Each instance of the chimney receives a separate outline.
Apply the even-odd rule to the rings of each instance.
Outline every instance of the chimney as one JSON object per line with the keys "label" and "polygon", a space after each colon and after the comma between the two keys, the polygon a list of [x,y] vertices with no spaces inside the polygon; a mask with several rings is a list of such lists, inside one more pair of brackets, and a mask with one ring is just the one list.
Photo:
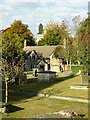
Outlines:
{"label": "chimney", "polygon": [[27,42],[28,41],[24,40],[24,48],[27,47]]}

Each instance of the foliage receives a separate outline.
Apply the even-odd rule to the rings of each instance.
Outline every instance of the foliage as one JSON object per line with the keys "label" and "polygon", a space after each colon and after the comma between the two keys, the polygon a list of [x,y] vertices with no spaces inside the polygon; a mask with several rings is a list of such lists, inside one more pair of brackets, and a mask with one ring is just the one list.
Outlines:
{"label": "foliage", "polygon": [[33,35],[28,27],[28,25],[21,23],[23,22],[19,20],[15,20],[11,25],[11,27],[6,29],[5,32],[7,32],[7,34],[11,34],[13,37],[13,33],[14,34],[18,35],[21,39],[18,40],[22,40],[23,37],[22,45],[23,44],[25,39],[27,40],[27,45],[34,45],[35,43],[33,36]]}
{"label": "foliage", "polygon": [[68,32],[67,27],[64,21],[63,21],[61,25],[57,24],[58,23],[52,22],[48,23],[46,26],[44,37],[40,42],[39,40],[39,45],[59,45],[63,44],[63,41],[66,36],[67,38]]}
{"label": "foliage", "polygon": [[64,59],[66,54],[65,49],[63,46],[57,46],[55,50],[54,49],[54,53],[55,57],[60,59],[60,58]]}
{"label": "foliage", "polygon": [[72,64],[76,64],[77,62],[77,49],[76,38],[72,36],[69,36],[67,40],[65,41],[67,41],[66,46],[66,57],[69,59],[67,60],[71,60]]}
{"label": "foliage", "polygon": [[10,79],[14,76],[14,71],[15,73],[14,69],[11,64],[7,63],[7,60],[2,59],[2,70],[3,78],[1,78],[5,80],[5,82]]}
{"label": "foliage", "polygon": [[76,15],[78,16],[75,16],[72,20],[74,26],[73,31],[74,35],[75,35],[78,27],[79,27],[80,21],[80,15]]}
{"label": "foliage", "polygon": [[2,35],[2,58],[6,59],[7,56],[7,60],[8,62],[12,60],[14,59],[12,58],[16,58],[13,60],[17,59],[18,61],[18,58],[22,56],[22,51],[23,45],[22,44],[23,38],[16,34],[17,33],[11,34],[13,35],[6,33],[8,32],[4,32]]}
{"label": "foliage", "polygon": [[7,33],[7,31],[5,31],[2,35],[2,63],[4,72],[7,72],[3,74],[6,74],[8,71],[9,76],[8,74],[8,78],[12,78],[10,77],[12,76],[18,73],[16,72],[19,72],[19,70],[22,65],[23,57],[22,59],[23,47],[22,43],[23,39],[24,38],[22,38],[16,34],[15,33],[12,35]]}
{"label": "foliage", "polygon": [[43,31],[43,26],[40,22],[38,30],[39,31],[38,34],[43,34],[44,29]]}
{"label": "foliage", "polygon": [[89,51],[88,50],[88,41],[90,36],[89,35],[88,30],[88,26],[90,23],[90,18],[88,18],[86,19],[81,22],[79,27],[77,31],[78,39],[79,39],[78,44],[79,48],[78,46],[78,57],[80,58],[80,62],[83,66],[82,70],[85,72],[87,72],[88,68],[89,59],[88,58],[90,55]]}
{"label": "foliage", "polygon": [[81,66],[72,66],[71,68],[73,73],[75,74],[79,72],[80,69],[81,71]]}
{"label": "foliage", "polygon": [[18,73],[22,71],[23,61],[22,52],[23,50],[21,49],[23,49],[22,45],[22,41],[19,41],[19,39],[22,40],[24,39],[22,39],[16,34],[10,35],[12,34],[7,34],[7,32],[3,32],[2,35],[2,70],[3,78],[5,81],[6,89],[6,93],[5,102],[7,105],[8,101],[8,85],[9,81],[13,79],[13,77],[15,77]]}
{"label": "foliage", "polygon": [[71,61],[69,60],[73,61],[71,62],[75,64],[77,60],[76,55],[77,57],[76,44],[76,39],[74,37],[70,36],[67,37],[69,38],[66,38],[64,42],[64,46],[60,45],[57,46],[54,52],[56,58],[63,58],[65,60]]}
{"label": "foliage", "polygon": [[9,76],[7,78],[9,79],[16,75],[18,72],[22,71],[21,68],[22,70],[23,62],[23,56],[22,58],[23,50],[23,44],[25,39],[30,42],[27,43],[31,43],[29,44],[34,45],[33,35],[32,34],[28,28],[28,25],[24,24],[19,20],[16,21],[16,19],[13,24],[10,25],[12,26],[4,30],[2,34],[2,39],[1,37],[0,41],[2,41],[2,59],[3,71],[5,76]]}
{"label": "foliage", "polygon": [[23,71],[23,55],[22,57],[23,53],[23,46],[24,46],[23,44],[25,39],[32,45],[34,45],[33,39],[33,35],[32,34],[28,28],[28,26],[24,24],[19,20],[18,21],[14,21],[13,25],[12,23],[11,26],[12,27],[5,29],[7,30],[4,30],[2,34],[2,39],[0,36],[0,43],[2,40],[2,69],[3,79],[5,80],[6,90],[6,94],[5,101],[6,105],[8,101],[8,84],[9,80],[10,80],[18,74],[18,73]]}

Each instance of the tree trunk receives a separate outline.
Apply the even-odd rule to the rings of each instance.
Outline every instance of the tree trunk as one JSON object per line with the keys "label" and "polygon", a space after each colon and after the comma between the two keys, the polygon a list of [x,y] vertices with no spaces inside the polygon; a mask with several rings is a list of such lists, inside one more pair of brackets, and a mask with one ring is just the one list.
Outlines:
{"label": "tree trunk", "polygon": [[70,71],[71,69],[71,58],[70,60]]}
{"label": "tree trunk", "polygon": [[69,63],[68,62],[68,58],[67,61],[67,66]]}
{"label": "tree trunk", "polygon": [[8,87],[7,83],[8,85],[7,79],[5,83],[6,85],[6,90],[5,101],[6,105],[8,102]]}

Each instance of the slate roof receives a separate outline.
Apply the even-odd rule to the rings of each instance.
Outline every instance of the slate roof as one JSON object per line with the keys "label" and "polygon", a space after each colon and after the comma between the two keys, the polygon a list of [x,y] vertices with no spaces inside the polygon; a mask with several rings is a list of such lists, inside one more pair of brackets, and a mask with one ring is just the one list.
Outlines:
{"label": "slate roof", "polygon": [[24,48],[24,51],[29,52],[34,50],[38,53],[41,53],[42,54],[44,58],[49,58],[50,56],[53,52],[57,46],[28,46]]}

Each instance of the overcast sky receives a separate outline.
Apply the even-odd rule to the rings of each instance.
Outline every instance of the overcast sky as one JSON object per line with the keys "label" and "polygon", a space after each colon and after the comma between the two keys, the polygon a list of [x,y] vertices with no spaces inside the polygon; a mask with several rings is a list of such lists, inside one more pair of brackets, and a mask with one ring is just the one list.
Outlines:
{"label": "overcast sky", "polygon": [[62,20],[66,19],[71,23],[72,18],[75,16],[80,15],[81,19],[85,18],[87,17],[88,7],[88,0],[0,0],[0,12],[1,10],[0,17],[0,29],[4,29],[10,26],[10,24],[14,22],[14,20],[18,20],[18,19],[22,21],[23,23],[28,24],[29,27],[32,33],[36,36],[36,35],[38,28],[39,23],[42,23],[44,27],[49,21],[53,21],[56,22],[61,23]]}

